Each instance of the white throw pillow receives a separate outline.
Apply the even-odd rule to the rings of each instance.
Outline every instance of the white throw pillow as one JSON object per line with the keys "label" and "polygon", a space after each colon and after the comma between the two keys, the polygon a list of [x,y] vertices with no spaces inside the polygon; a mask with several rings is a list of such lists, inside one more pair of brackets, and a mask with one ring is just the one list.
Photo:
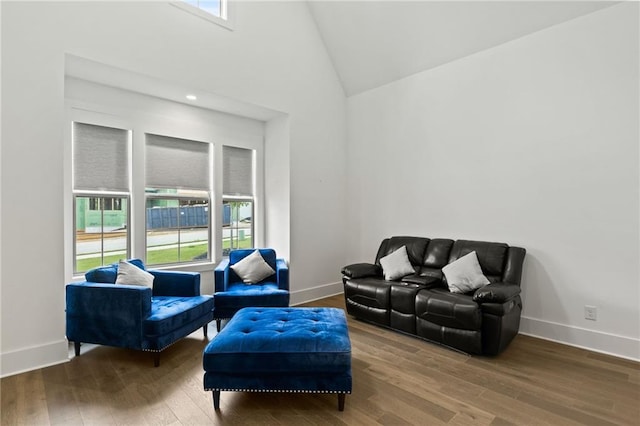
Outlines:
{"label": "white throw pillow", "polygon": [[406,246],[402,246],[390,254],[380,259],[380,263],[383,269],[384,277],[385,279],[390,281],[399,279],[407,275],[415,273],[415,269],[411,264],[408,257]]}
{"label": "white throw pillow", "polygon": [[255,251],[230,267],[242,280],[246,284],[252,284],[257,283],[274,274],[275,272],[264,259],[258,250]]}
{"label": "white throw pillow", "polygon": [[483,274],[475,251],[473,251],[442,268],[442,270],[446,278],[450,293],[466,293],[479,288],[490,283],[490,282]]}
{"label": "white throw pillow", "polygon": [[120,284],[144,286],[151,288],[153,287],[154,276],[148,272],[126,261],[120,261],[118,267],[118,272],[115,284]]}

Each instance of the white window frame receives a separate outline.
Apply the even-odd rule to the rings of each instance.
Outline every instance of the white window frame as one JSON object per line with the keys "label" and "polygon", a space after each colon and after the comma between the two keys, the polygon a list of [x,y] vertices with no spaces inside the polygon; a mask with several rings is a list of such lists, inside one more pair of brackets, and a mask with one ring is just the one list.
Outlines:
{"label": "white window frame", "polygon": [[[223,207],[225,202],[251,202],[251,231],[252,247],[256,247],[256,237],[255,232],[256,226],[255,222],[256,212],[256,207],[255,196],[234,196],[222,195],[222,203],[219,207]],[[224,254],[223,242],[224,238],[221,237],[220,244],[222,256],[223,258],[227,258],[229,256]],[[233,237],[233,232],[231,229],[231,240]],[[220,212],[220,216],[224,213]]]}
{"label": "white window frame", "polygon": [[[207,197],[189,196],[174,194],[161,194],[145,193],[145,263],[152,266],[154,268],[158,268],[170,266],[180,266],[191,265],[199,263],[208,263],[213,261],[212,250],[214,245],[212,239],[212,224],[213,214],[212,209],[213,199],[209,190],[207,193]],[[148,262],[148,254],[149,250],[148,241],[148,232],[146,218],[146,206],[149,199],[162,200],[191,200],[208,201],[208,207],[207,250],[208,258],[201,261],[191,261],[163,263],[154,263],[152,264]],[[180,235],[181,230],[179,226],[178,231],[178,235]],[[179,258],[180,249],[178,246],[178,256]],[[180,244],[180,240],[178,240],[178,245]]]}
{"label": "white window frame", "polygon": [[[126,253],[124,257],[129,258],[131,253],[131,242],[132,238],[131,233],[131,194],[123,192],[110,192],[88,191],[74,191],[72,196],[73,212],[73,256],[72,260],[73,264],[72,268],[74,275],[82,275],[87,271],[77,271],[77,232],[76,228],[77,214],[77,197],[94,198],[122,198],[127,200],[126,217],[126,225],[127,233],[125,249]],[[103,261],[105,254],[104,249],[104,233],[103,231],[102,242],[101,257]],[[101,211],[104,216],[104,206]],[[104,228],[104,218],[102,221],[102,225]]]}
{"label": "white window frame", "polygon": [[[130,122],[114,115],[97,111],[87,110],[78,105],[72,105],[66,104],[65,131],[64,135],[67,142],[65,150],[65,186],[70,189],[65,198],[65,207],[71,209],[70,222],[66,221],[69,231],[65,232],[65,240],[70,239],[69,243],[65,244],[65,252],[71,259],[68,275],[76,277],[84,275],[84,271],[76,272],[77,239],[76,228],[76,197],[115,197],[127,199],[127,225],[126,256],[130,257],[132,253],[132,244],[134,236],[132,230],[132,217],[133,211],[131,202],[133,197],[132,178],[132,151],[133,147],[132,126]],[[73,185],[73,174],[74,170],[73,157],[73,122],[99,126],[110,127],[129,131],[128,149],[128,165],[129,173],[128,192],[91,190],[74,190]]]}
{"label": "white window frame", "polygon": [[[68,82],[69,92],[65,92],[64,152],[65,244],[65,274],[69,280],[80,280],[83,276],[73,273],[75,220],[73,208],[72,152],[71,127],[72,121],[131,130],[130,163],[129,229],[128,235],[129,257],[146,259],[145,134],[155,134],[210,143],[213,160],[209,215],[210,245],[209,260],[158,266],[153,268],[202,272],[207,272],[222,259],[222,149],[224,145],[254,150],[254,179],[255,191],[253,199],[253,243],[257,246],[263,245],[265,237],[264,186],[264,123],[258,120],[207,109],[194,108],[169,100],[114,88],[107,88],[87,80],[76,80],[72,76]],[[166,115],[164,111],[171,111],[172,115]]]}
{"label": "white window frame", "polygon": [[175,7],[192,15],[208,21],[231,31],[234,31],[234,23],[233,19],[234,15],[233,10],[233,3],[229,0],[220,0],[221,10],[221,16],[217,16],[203,10],[183,1],[174,1],[169,3],[170,5]]}

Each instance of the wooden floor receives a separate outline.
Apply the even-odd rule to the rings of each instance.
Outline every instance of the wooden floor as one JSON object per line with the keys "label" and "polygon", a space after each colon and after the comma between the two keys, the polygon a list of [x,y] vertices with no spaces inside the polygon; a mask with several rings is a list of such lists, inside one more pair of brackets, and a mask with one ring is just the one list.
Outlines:
{"label": "wooden floor", "polygon": [[[345,412],[338,412],[336,395],[315,394],[235,393],[222,391],[220,412],[213,411],[211,393],[203,390],[202,352],[207,342],[200,330],[167,349],[162,355],[160,367],[154,369],[150,353],[84,344],[82,355],[63,364],[1,379],[1,425],[48,425],[152,424],[305,425],[345,424],[350,425],[434,425],[445,424],[468,425],[577,425],[640,425],[640,364],[550,342],[519,335],[504,353],[494,358],[469,356],[423,341],[349,318],[350,335],[352,343],[353,393],[346,397]],[[341,295],[314,302],[309,305],[345,307]],[[215,336],[215,325],[210,325],[209,338]]]}

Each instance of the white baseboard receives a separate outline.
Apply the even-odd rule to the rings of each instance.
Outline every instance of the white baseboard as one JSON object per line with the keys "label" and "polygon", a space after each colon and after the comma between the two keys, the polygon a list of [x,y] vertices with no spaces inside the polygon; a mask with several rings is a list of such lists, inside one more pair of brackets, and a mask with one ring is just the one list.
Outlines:
{"label": "white baseboard", "polygon": [[291,299],[290,304],[293,306],[305,303],[331,296],[343,293],[343,282],[337,282],[335,283],[331,283],[318,286],[307,289],[295,291],[291,292]]}
{"label": "white baseboard", "polygon": [[70,361],[69,360],[68,343],[66,339],[62,340],[3,353],[0,356],[0,377],[5,377]]}
{"label": "white baseboard", "polygon": [[520,334],[527,335],[609,355],[636,361],[640,361],[640,340],[628,337],[581,328],[527,317],[521,317]]}

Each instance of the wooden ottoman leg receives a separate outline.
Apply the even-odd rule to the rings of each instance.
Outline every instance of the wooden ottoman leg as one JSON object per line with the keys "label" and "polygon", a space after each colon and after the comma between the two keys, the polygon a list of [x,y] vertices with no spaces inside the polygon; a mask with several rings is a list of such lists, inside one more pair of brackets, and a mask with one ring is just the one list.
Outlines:
{"label": "wooden ottoman leg", "polygon": [[208,323],[203,326],[203,333],[205,338],[208,338]]}
{"label": "wooden ottoman leg", "polygon": [[221,321],[220,319],[216,319],[216,324],[217,332],[220,332],[221,326]]}
{"label": "wooden ottoman leg", "polygon": [[345,399],[345,393],[339,393],[338,396],[338,407],[339,411],[344,411]]}
{"label": "wooden ottoman leg", "polygon": [[220,406],[220,391],[218,390],[213,390],[213,398],[214,408],[215,410],[219,410]]}
{"label": "wooden ottoman leg", "polygon": [[78,341],[74,341],[74,344],[75,356],[80,356],[80,352],[81,342]]}

